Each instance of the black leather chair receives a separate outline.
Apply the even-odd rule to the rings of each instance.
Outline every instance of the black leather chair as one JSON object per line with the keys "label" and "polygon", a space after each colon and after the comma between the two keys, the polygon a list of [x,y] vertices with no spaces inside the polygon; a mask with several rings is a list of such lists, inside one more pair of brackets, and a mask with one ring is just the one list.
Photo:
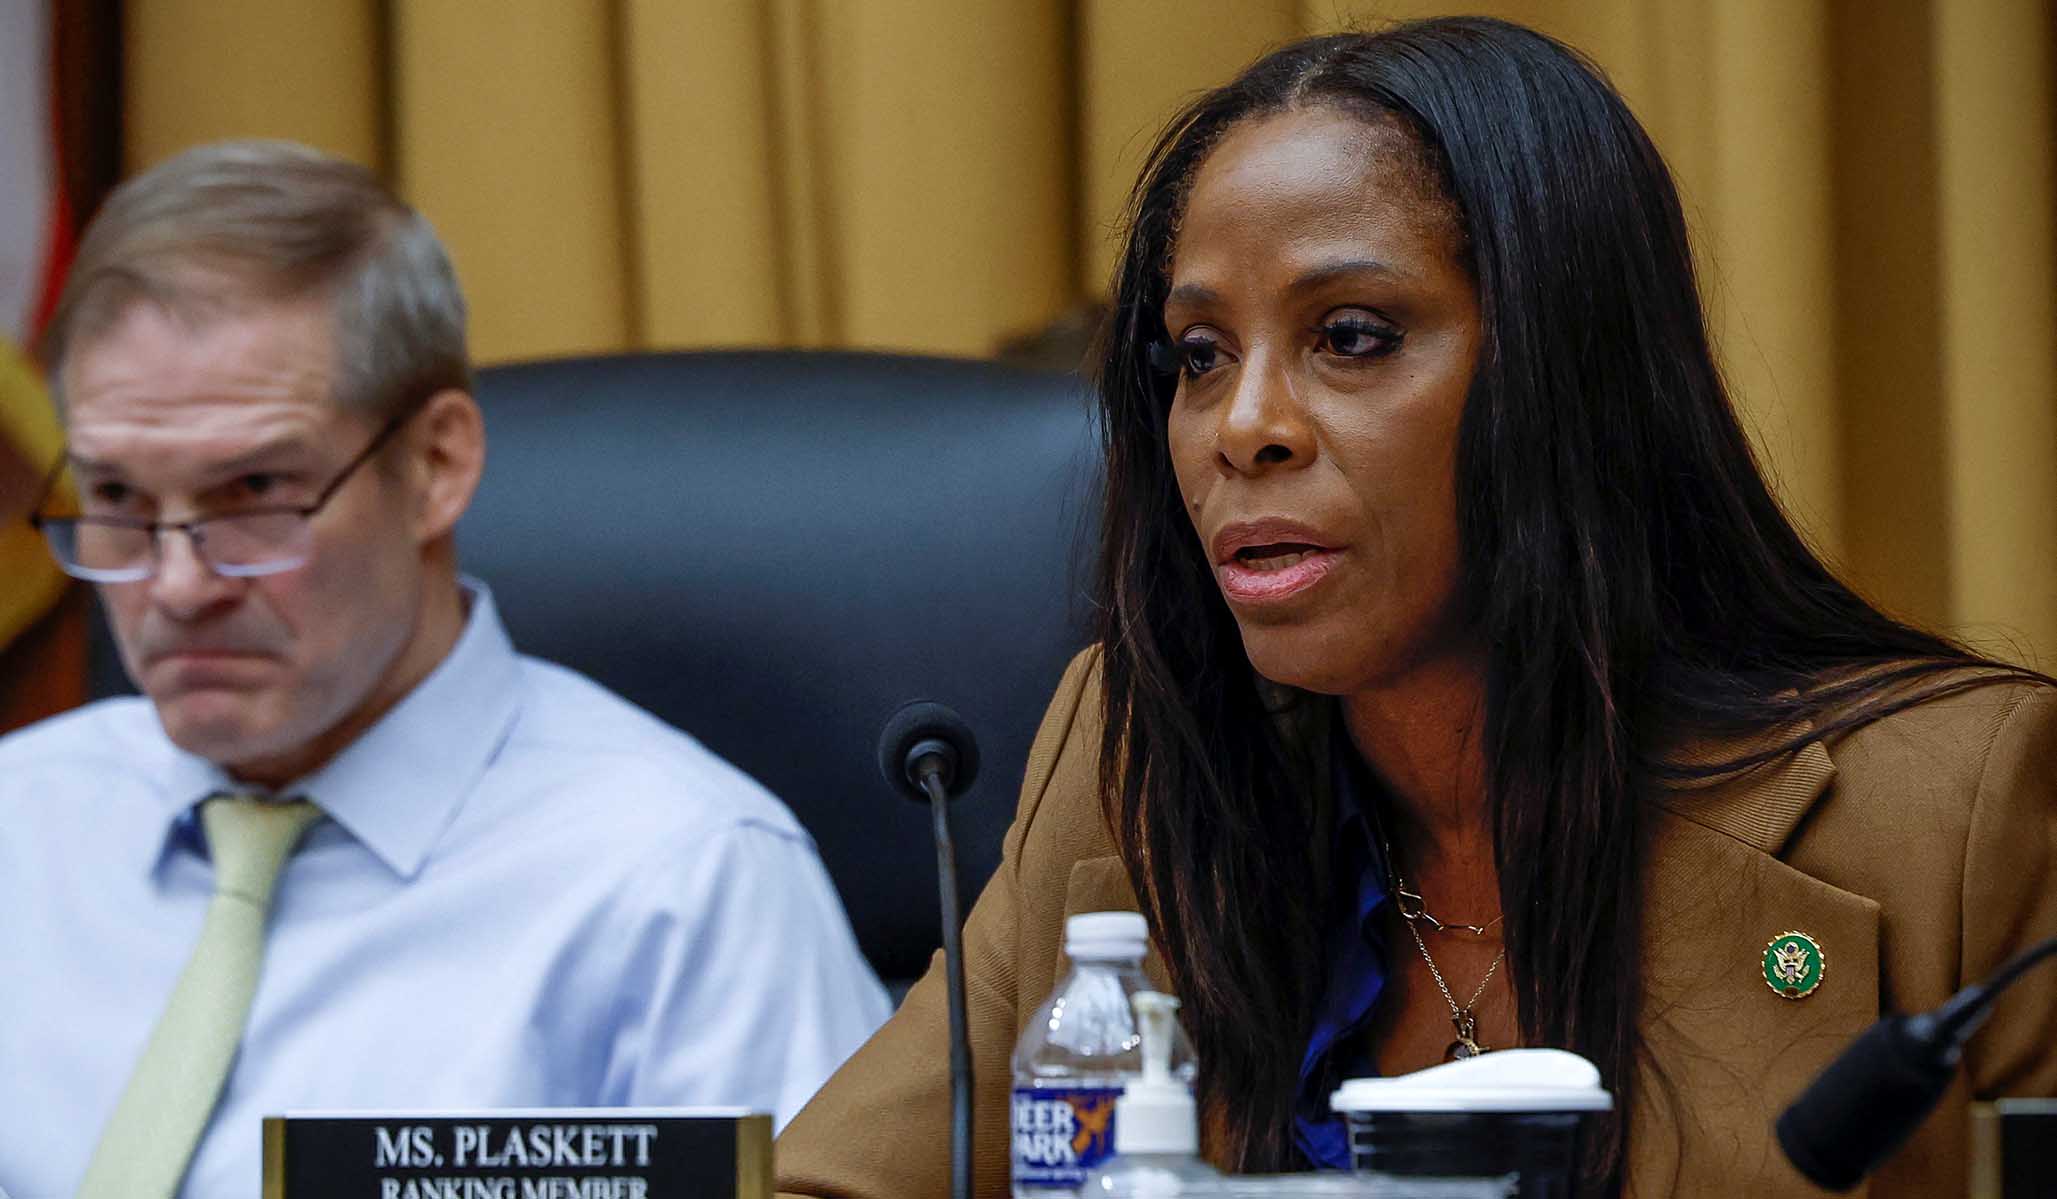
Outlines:
{"label": "black leather chair", "polygon": [[847,353],[721,352],[586,358],[487,368],[477,382],[490,442],[484,483],[458,534],[463,567],[489,583],[520,649],[576,668],[698,738],[781,795],[814,836],[871,962],[890,983],[918,976],[939,940],[934,859],[926,810],[889,789],[875,763],[880,726],[907,699],[934,699],[954,706],[978,732],[983,765],[973,789],[953,807],[967,904],[996,865],[1037,720],[1069,657],[1087,642],[1085,597],[1099,467],[1088,402],[1077,379],[972,362]]}

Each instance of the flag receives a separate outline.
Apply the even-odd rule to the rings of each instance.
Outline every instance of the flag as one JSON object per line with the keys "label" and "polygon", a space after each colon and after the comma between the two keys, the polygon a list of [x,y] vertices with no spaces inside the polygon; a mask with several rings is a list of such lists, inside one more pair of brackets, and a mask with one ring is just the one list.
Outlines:
{"label": "flag", "polygon": [[26,518],[43,475],[61,450],[61,436],[44,384],[24,351],[35,340],[54,305],[74,242],[69,207],[59,161],[54,67],[56,60],[51,7],[46,0],[0,0],[0,648],[6,647],[54,606],[65,584]]}

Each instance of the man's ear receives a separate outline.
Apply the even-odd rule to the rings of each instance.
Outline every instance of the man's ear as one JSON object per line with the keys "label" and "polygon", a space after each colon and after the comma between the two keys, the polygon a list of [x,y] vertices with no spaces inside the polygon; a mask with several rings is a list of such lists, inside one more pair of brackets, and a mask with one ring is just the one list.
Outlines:
{"label": "man's ear", "polygon": [[431,395],[415,418],[413,467],[419,480],[415,517],[417,538],[425,544],[449,534],[468,506],[483,472],[485,440],[482,414],[474,399],[463,390],[447,389]]}

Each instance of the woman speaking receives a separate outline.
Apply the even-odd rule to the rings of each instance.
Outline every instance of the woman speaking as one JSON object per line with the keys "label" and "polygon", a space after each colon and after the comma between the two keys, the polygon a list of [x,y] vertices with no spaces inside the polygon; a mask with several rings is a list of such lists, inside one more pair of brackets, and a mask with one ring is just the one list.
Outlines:
{"label": "woman speaking", "polygon": [[[1004,858],[965,930],[978,1097],[978,1194],[1007,1193],[1009,1048],[1056,976],[1064,915],[1119,906],[1141,910],[1199,1053],[1205,1153],[1225,1169],[1273,1171],[1348,1164],[1326,1097],[1337,1081],[1513,1046],[1565,1046],[1597,1062],[1618,1106],[1587,1147],[1592,1194],[1808,1194],[1770,1134],[1776,1113],[1880,1011],[1927,1009],[2057,923],[2057,687],[1884,616],[1836,579],[1791,527],[1760,476],[1711,356],[1679,202],[1661,158],[1620,99],[1585,61],[1541,35],[1492,20],[1442,20],[1291,44],[1192,104],[1162,136],[1136,189],[1097,371],[1107,450],[1097,645],[1072,665],[1041,728]],[[947,1194],[944,991],[935,972],[787,1130],[777,1149],[782,1189],[802,1194],[917,1199]],[[2018,989],[1972,1046],[1964,1084],[1872,1185],[1874,1198],[1956,1193],[1965,1185],[1967,1102],[1983,1094],[2057,1094],[2057,986],[2047,970]]]}

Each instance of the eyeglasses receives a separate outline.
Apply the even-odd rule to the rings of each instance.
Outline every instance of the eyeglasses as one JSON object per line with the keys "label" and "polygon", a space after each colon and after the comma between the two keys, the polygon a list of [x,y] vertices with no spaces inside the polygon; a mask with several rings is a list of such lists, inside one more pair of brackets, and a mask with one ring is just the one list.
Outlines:
{"label": "eyeglasses", "polygon": [[[392,417],[362,450],[306,505],[261,507],[182,521],[161,521],[119,516],[46,516],[38,509],[28,520],[42,534],[60,568],[73,577],[96,583],[136,582],[152,577],[158,569],[160,536],[174,530],[185,533],[199,559],[220,576],[242,578],[279,574],[305,565],[313,550],[311,519],[323,509],[349,479],[419,410],[418,406]],[[66,464],[61,457],[44,484],[45,502]]]}

